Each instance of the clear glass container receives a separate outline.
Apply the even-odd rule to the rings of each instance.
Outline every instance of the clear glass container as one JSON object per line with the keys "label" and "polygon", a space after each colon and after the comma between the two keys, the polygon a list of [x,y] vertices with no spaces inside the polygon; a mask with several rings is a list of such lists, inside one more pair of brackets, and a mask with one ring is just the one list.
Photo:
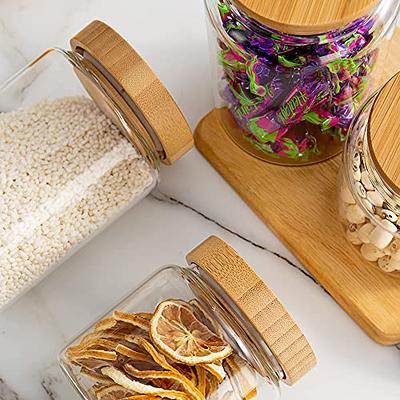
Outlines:
{"label": "clear glass container", "polygon": [[[139,83],[132,78],[124,88],[124,83],[117,85],[124,75],[116,69],[107,69],[109,60],[97,52],[96,41],[89,42],[84,52],[80,47],[69,50],[54,48],[48,50],[0,86],[0,224],[0,308],[6,306],[30,288],[119,216],[150,193],[158,182],[160,162],[172,162],[190,147],[192,139],[187,123],[177,110],[175,114],[163,109],[162,99],[154,97],[154,103],[159,110],[158,122],[165,118],[180,126],[170,136],[180,145],[173,149],[162,139],[163,131],[157,128],[148,110],[140,110],[141,94],[136,88],[141,87],[146,92],[146,81],[142,79]],[[118,34],[102,23],[95,21],[74,38],[85,44],[89,33],[100,29],[109,41],[106,47],[100,34],[97,38],[105,52],[122,41]],[[139,66],[128,59],[124,66],[126,75],[140,73],[139,68],[149,68],[143,63]],[[139,57],[124,40],[125,53],[133,57]],[[166,104],[173,102],[168,96]],[[92,47],[93,55],[88,54]]]}
{"label": "clear glass container", "polygon": [[[294,25],[280,25],[280,29],[259,19],[243,7],[242,2],[255,9],[261,3],[244,0],[205,0],[209,23],[209,34],[214,72],[215,106],[223,111],[221,115],[223,125],[229,137],[245,151],[260,159],[283,165],[304,165],[323,161],[339,153],[343,148],[350,123],[356,112],[371,93],[380,86],[380,77],[400,5],[398,0],[379,1],[371,10],[348,22],[318,33],[296,34]],[[283,3],[288,3],[286,8],[291,8],[292,2],[280,1],[283,14]],[[334,8],[329,2],[323,1],[325,7]],[[308,12],[307,16],[325,14]],[[320,7],[320,2],[314,2],[315,7]],[[265,6],[262,12],[269,13]]]}
{"label": "clear glass container", "polygon": [[[400,271],[400,189],[390,182],[384,172],[380,163],[381,155],[377,158],[373,148],[375,142],[374,133],[374,125],[378,115],[382,99],[387,98],[389,88],[396,76],[379,91],[372,95],[363,106],[356,117],[350,129],[350,134],[343,153],[343,163],[339,177],[339,215],[348,241],[354,245],[364,262],[378,267],[383,271],[393,273]],[[391,141],[391,134],[380,125],[379,137],[385,137],[385,151],[390,148],[399,149],[397,140]],[[390,120],[391,116],[385,105],[384,119]],[[397,138],[397,124],[391,124],[391,129]],[[400,159],[397,153],[395,162],[399,165]],[[388,159],[385,154],[383,159]],[[398,93],[398,87],[394,90]]]}
{"label": "clear glass container", "polygon": [[[264,292],[253,298],[257,302],[249,307],[260,310],[258,318],[268,320],[273,329],[265,329],[268,333],[267,338],[257,325],[257,315],[249,316],[240,300],[229,295],[229,287],[223,277],[219,280],[219,273],[227,268],[237,277],[243,273],[249,282],[255,277],[256,281],[262,282],[251,269],[250,276],[246,265],[231,264],[230,256],[240,257],[219,238],[211,237],[198,247],[188,258],[189,266],[170,265],[162,268],[67,345],[60,355],[61,368],[84,400],[107,398],[111,400],[131,396],[135,391],[139,394],[158,393],[162,398],[179,399],[276,399],[280,398],[280,381],[293,382],[315,365],[315,359],[311,349],[294,322],[290,324],[291,333],[290,338],[297,337],[297,342],[305,346],[302,354],[308,356],[298,361],[292,341],[286,349],[281,339],[285,334],[285,327],[275,324],[278,318],[277,309],[283,307],[263,282],[269,297]],[[294,353],[292,359],[296,359],[296,366],[293,370],[274,356],[274,348],[268,345],[277,343],[283,355],[289,349]],[[288,319],[286,311],[281,310],[280,320]],[[250,282],[248,296],[255,289]],[[92,351],[107,351],[106,355],[97,354]],[[159,392],[160,388],[179,392]],[[133,389],[138,383],[147,386]],[[222,254],[225,259],[216,260]],[[225,353],[226,345],[230,350]]]}

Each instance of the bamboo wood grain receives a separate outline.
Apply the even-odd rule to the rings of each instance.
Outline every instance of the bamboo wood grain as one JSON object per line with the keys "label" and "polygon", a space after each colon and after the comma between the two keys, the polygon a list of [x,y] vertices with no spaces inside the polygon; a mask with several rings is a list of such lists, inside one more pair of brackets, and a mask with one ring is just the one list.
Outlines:
{"label": "bamboo wood grain", "polygon": [[323,163],[305,167],[282,167],[266,163],[247,154],[230,140],[220,123],[220,116],[227,110],[214,110],[201,121],[195,133],[195,142],[198,149],[261,219],[306,267],[358,324],[377,342],[387,345],[400,344],[400,275],[393,276],[384,273],[363,259],[345,238],[337,216],[337,177],[341,158],[337,157]]}
{"label": "bamboo wood grain", "polygon": [[316,358],[311,347],[298,326],[275,295],[262,280],[237,252],[223,241],[215,236],[211,236],[188,254],[187,259],[189,263],[194,263],[208,273],[224,290],[236,304],[243,313],[253,324],[261,335],[281,366],[285,373],[285,382],[292,384],[297,381],[306,373],[316,365]]}
{"label": "bamboo wood grain", "polygon": [[383,88],[376,99],[372,107],[369,123],[369,143],[372,155],[376,166],[395,191],[400,191],[400,89],[400,74],[396,74]]}
{"label": "bamboo wood grain", "polygon": [[377,0],[273,0],[236,0],[236,2],[244,11],[257,20],[266,25],[286,33],[301,35],[306,35],[322,33],[342,27],[356,19],[367,14],[379,1]]}
{"label": "bamboo wood grain", "polygon": [[140,121],[141,125],[146,127],[151,136],[156,136],[164,152],[164,163],[171,164],[177,160],[193,146],[193,136],[186,120],[170,94],[150,68],[135,50],[116,32],[112,28],[100,21],[94,21],[71,39],[71,48],[79,53],[90,62],[95,63],[95,67],[108,79],[121,96],[113,98],[119,101],[121,109],[129,107]]}

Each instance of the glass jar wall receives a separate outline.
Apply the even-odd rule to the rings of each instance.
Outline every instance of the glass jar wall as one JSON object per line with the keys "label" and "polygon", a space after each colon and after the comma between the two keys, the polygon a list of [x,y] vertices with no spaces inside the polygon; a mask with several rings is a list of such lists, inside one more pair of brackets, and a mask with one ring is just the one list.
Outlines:
{"label": "glass jar wall", "polygon": [[[399,129],[398,122],[392,123],[393,111],[396,119],[400,104],[395,97],[400,88],[400,79],[397,75],[384,86],[382,90],[374,94],[361,109],[350,130],[350,135],[344,151],[343,162],[339,180],[339,213],[348,241],[353,244],[365,262],[371,263],[386,272],[392,273],[400,270],[400,190],[399,185],[391,181],[391,169],[387,166],[400,166],[399,154],[400,146],[398,137]],[[378,142],[385,143],[384,152],[376,151]],[[390,123],[390,129],[385,129],[389,127],[382,122],[382,117]],[[389,153],[393,151],[395,155],[392,161]]]}
{"label": "glass jar wall", "polygon": [[[282,367],[263,341],[252,320],[244,316],[239,303],[229,296],[223,283],[218,281],[201,266],[191,263],[188,267],[168,266],[163,268],[74,340],[61,353],[60,360],[62,368],[84,400],[117,399],[136,394],[151,394],[165,398],[202,400],[209,399],[280,399],[279,381],[286,378]],[[229,247],[218,238],[211,237],[195,250],[205,256],[199,263],[215,260],[214,250],[223,246],[222,253]],[[259,304],[252,304],[253,309],[268,307],[267,298],[258,297]],[[278,341],[283,333],[276,325],[274,331],[275,337],[268,337],[271,342]],[[226,263],[236,276],[246,272]],[[307,369],[298,367],[298,379]],[[270,309],[270,319],[274,320],[276,310]],[[226,260],[233,249],[229,248]]]}
{"label": "glass jar wall", "polygon": [[[223,108],[222,123],[228,135],[242,148],[256,157],[273,163],[289,165],[303,165],[322,161],[336,155],[342,150],[350,123],[356,112],[367,97],[380,84],[380,74],[383,68],[379,63],[384,60],[399,7],[399,0],[382,1],[356,19],[326,31],[310,34],[286,33],[294,30],[292,25],[273,27],[248,14],[241,5],[243,1],[221,0],[205,0],[209,18],[211,47],[214,70],[216,108]],[[320,2],[311,2],[316,8]]]}
{"label": "glass jar wall", "polygon": [[[158,181],[158,167],[165,157],[151,120],[146,118],[145,112],[135,110],[138,116],[121,99],[111,84],[113,71],[101,72],[99,63],[78,49],[50,49],[0,86],[0,220],[0,309],[10,304],[119,216],[150,193]],[[85,32],[100,28],[109,35],[109,46],[113,46],[112,39],[121,38],[103,23],[94,22],[75,38],[85,40]],[[181,129],[174,132],[180,143],[190,144],[192,139],[186,120],[175,118]],[[183,154],[188,145],[175,150]],[[136,64],[132,64],[132,70],[126,73],[135,73]],[[140,93],[136,92],[136,105],[140,100]],[[128,87],[124,95],[132,93]]]}

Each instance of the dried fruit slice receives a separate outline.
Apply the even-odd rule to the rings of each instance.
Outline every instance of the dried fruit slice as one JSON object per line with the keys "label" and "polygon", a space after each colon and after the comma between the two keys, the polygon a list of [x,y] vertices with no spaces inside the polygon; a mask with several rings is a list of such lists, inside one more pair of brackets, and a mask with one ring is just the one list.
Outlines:
{"label": "dried fruit slice", "polygon": [[231,346],[220,337],[214,333],[196,317],[191,306],[187,303],[179,300],[168,300],[159,304],[151,321],[150,335],[153,342],[160,350],[174,360],[180,362],[190,365],[209,363],[224,359],[229,356],[232,352]]}
{"label": "dried fruit slice", "polygon": [[101,360],[112,361],[116,361],[117,359],[117,355],[114,351],[96,350],[83,350],[83,351],[75,353],[72,359],[75,360],[90,359]]}
{"label": "dried fruit slice", "polygon": [[222,337],[222,331],[220,327],[216,322],[205,309],[198,299],[193,299],[189,301],[189,303],[192,307],[197,318],[204,324],[213,332],[219,336]]}
{"label": "dried fruit slice", "polygon": [[114,327],[117,325],[117,321],[113,318],[111,317],[107,317],[95,324],[94,331],[97,332],[113,328]]}
{"label": "dried fruit slice", "polygon": [[131,396],[135,395],[134,394],[131,390],[127,390],[127,389],[119,385],[115,384],[110,384],[112,385],[106,385],[96,389],[94,389],[95,396],[96,396],[98,400],[117,400],[125,398]]}
{"label": "dried fruit slice", "polygon": [[202,393],[204,397],[206,393],[207,381],[206,371],[200,366],[196,366],[197,377],[198,381],[198,388],[201,393]]}
{"label": "dried fruit slice", "polygon": [[190,400],[189,396],[184,392],[169,390],[158,388],[148,385],[142,383],[131,379],[119,370],[113,367],[107,367],[100,370],[104,375],[112,379],[117,384],[122,386],[127,389],[140,394],[146,394],[163,397],[174,400]]}
{"label": "dried fruit slice", "polygon": [[93,332],[92,332],[86,335],[82,338],[80,343],[78,346],[83,346],[88,343],[98,339],[108,339],[116,341],[123,340],[125,339],[126,333],[108,330],[103,331]]}
{"label": "dried fruit slice", "polygon": [[127,323],[139,328],[143,330],[149,332],[150,320],[146,313],[146,317],[142,314],[130,314],[119,311],[114,311],[113,316],[115,320]]}
{"label": "dried fruit slice", "polygon": [[195,367],[190,366],[183,364],[176,363],[173,366],[177,371],[186,377],[197,387],[198,383],[196,370]]}
{"label": "dried fruit slice", "polygon": [[203,364],[202,367],[203,368],[217,379],[219,383],[223,381],[225,379],[226,375],[226,373],[222,365],[214,364]]}
{"label": "dried fruit slice", "polygon": [[107,377],[102,374],[83,367],[83,368],[80,369],[80,375],[97,383],[106,384],[113,384],[113,380]]}
{"label": "dried fruit slice", "polygon": [[245,400],[249,400],[253,398],[257,395],[256,372],[247,362],[240,357],[234,354],[225,360],[225,364],[227,372],[234,390],[240,398]]}
{"label": "dried fruit slice", "polygon": [[179,373],[180,372],[176,369],[169,363],[164,355],[158,352],[156,348],[144,338],[142,337],[136,337],[132,339],[133,343],[138,345],[146,350],[146,351],[158,365],[167,370],[170,371]]}
{"label": "dried fruit slice", "polygon": [[145,354],[132,349],[124,345],[120,344],[118,344],[116,348],[116,352],[125,356],[131,359],[141,361],[147,362],[151,362],[152,358]]}
{"label": "dried fruit slice", "polygon": [[178,385],[177,390],[182,391],[187,393],[191,399],[196,400],[205,400],[204,394],[196,388],[190,380],[183,375],[178,372],[166,371],[161,371],[149,370],[141,371],[134,367],[130,364],[125,364],[124,369],[128,374],[136,378],[143,379],[169,381]]}

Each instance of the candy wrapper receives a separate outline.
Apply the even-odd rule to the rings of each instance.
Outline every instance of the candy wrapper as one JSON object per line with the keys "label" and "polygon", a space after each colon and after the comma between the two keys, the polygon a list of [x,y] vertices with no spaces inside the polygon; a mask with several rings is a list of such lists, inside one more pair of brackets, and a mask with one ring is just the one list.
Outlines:
{"label": "candy wrapper", "polygon": [[[230,38],[230,42],[221,40],[219,57],[224,73],[224,87],[222,96],[239,127],[243,130],[245,138],[263,153],[274,158],[283,158],[304,162],[323,155],[320,143],[323,136],[325,144],[330,137],[340,144],[346,139],[352,118],[371,90],[371,74],[376,63],[378,49],[372,43],[375,36],[379,34],[380,24],[372,15],[358,19],[342,29],[312,36],[294,36],[281,33],[267,27],[243,14],[233,6],[229,0],[218,0],[219,12],[224,30]],[[307,129],[311,124],[319,129]]]}

